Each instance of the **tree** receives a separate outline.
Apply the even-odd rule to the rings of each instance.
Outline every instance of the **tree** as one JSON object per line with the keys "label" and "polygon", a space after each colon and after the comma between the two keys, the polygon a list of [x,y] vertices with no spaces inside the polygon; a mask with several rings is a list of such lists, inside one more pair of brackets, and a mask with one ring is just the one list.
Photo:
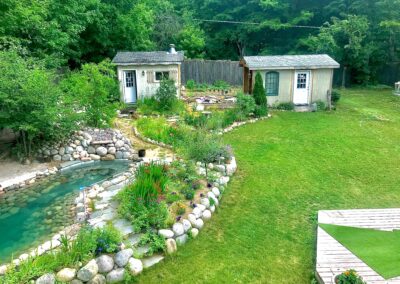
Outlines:
{"label": "tree", "polygon": [[116,102],[119,97],[119,90],[113,66],[109,61],[104,61],[97,65],[92,63],[83,65],[81,70],[73,72],[62,81],[61,84],[63,91],[71,97],[77,111],[83,113],[83,120],[86,125],[94,127],[105,127],[110,126],[112,119],[116,116],[117,104]]}
{"label": "tree", "polygon": [[16,133],[18,138],[17,143],[18,148],[23,157],[32,158],[35,149],[39,147],[45,141],[58,141],[69,135],[72,131],[78,128],[79,116],[69,103],[69,98],[63,94],[60,89],[55,83],[56,76],[53,72],[46,70],[35,60],[22,58],[14,51],[0,51],[0,128],[8,128],[12,130]]}
{"label": "tree", "polygon": [[309,37],[308,40],[304,41],[312,51],[319,53],[326,53],[330,54],[340,62],[343,66],[342,88],[346,86],[346,73],[349,69],[351,73],[355,74],[354,78],[357,83],[365,83],[369,82],[371,70],[369,68],[369,64],[370,56],[374,49],[367,43],[366,39],[368,35],[369,24],[367,18],[363,16],[348,16],[342,20],[333,17],[332,23],[326,23],[318,35]]}
{"label": "tree", "polygon": [[260,73],[258,72],[257,71],[255,78],[255,83],[253,91],[254,100],[255,100],[257,106],[255,112],[257,116],[262,116],[266,114],[268,110],[267,109],[267,99],[265,90],[263,85],[263,81]]}
{"label": "tree", "polygon": [[182,29],[178,35],[177,40],[177,45],[178,49],[185,51],[185,56],[189,58],[203,58],[205,53],[204,54],[205,46],[205,35],[203,30],[196,26],[192,25],[187,25]]}

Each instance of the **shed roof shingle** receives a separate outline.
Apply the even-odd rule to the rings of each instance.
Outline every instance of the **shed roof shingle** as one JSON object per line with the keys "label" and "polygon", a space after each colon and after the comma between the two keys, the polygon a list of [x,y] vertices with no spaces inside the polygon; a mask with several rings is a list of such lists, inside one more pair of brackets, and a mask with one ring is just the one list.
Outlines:
{"label": "shed roof shingle", "polygon": [[118,52],[114,58],[113,58],[112,62],[116,64],[146,64],[167,63],[179,63],[183,61],[184,57],[184,51],[179,51],[174,54],[168,52],[162,51],[155,51],[151,52]]}
{"label": "shed roof shingle", "polygon": [[308,69],[329,68],[338,68],[341,66],[337,62],[328,55],[324,54],[319,55],[296,55],[274,56],[246,56],[243,58],[247,67],[251,69],[299,69],[304,68]]}

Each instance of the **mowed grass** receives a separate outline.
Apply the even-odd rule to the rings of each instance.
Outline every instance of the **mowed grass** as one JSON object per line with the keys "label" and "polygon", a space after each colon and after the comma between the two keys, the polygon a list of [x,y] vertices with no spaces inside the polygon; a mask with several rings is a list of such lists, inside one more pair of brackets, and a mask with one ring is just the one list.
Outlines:
{"label": "mowed grass", "polygon": [[167,258],[161,263],[143,273],[138,279],[140,283],[278,283],[309,284],[314,274],[317,215],[317,211],[323,209],[375,208],[400,207],[399,173],[400,169],[400,98],[393,95],[388,91],[351,90],[346,92],[339,103],[337,111],[312,113],[273,112],[273,118],[240,128],[225,136],[225,141],[233,146],[238,163],[239,169],[226,191],[216,214],[200,233],[199,237],[178,250],[177,254]]}
{"label": "mowed grass", "polygon": [[389,279],[395,277],[400,276],[400,231],[383,231],[371,229],[349,227],[326,224],[320,224],[320,227],[358,257],[384,278]]}

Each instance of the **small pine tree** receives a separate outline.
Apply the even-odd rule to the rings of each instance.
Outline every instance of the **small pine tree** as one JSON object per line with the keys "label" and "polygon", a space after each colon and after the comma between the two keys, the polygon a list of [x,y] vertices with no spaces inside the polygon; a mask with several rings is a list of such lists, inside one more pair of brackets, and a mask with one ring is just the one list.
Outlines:
{"label": "small pine tree", "polygon": [[258,72],[257,71],[255,78],[255,83],[253,92],[253,96],[255,100],[257,106],[255,112],[256,116],[262,116],[266,115],[268,111],[267,106],[267,99],[265,91],[263,84],[263,81],[260,73]]}

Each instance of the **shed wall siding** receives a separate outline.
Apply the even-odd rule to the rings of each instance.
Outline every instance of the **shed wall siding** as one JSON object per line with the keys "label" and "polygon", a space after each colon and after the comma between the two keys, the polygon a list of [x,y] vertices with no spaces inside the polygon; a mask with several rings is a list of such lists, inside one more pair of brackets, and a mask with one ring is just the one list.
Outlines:
{"label": "shed wall siding", "polygon": [[[293,74],[294,74],[293,70],[276,70],[279,73],[279,95],[277,96],[269,96],[267,97],[267,101],[270,106],[280,103],[284,102],[288,102],[292,101],[292,82]],[[266,73],[271,71],[275,71],[275,70],[265,70],[261,71],[258,71],[261,75],[263,80],[263,85],[265,89],[265,83]],[[257,71],[255,71],[255,75],[256,73]]]}
{"label": "shed wall siding", "polygon": [[177,88],[177,96],[181,95],[180,94],[181,81],[180,80],[181,77],[180,72],[180,64],[174,65],[132,65],[118,66],[117,70],[118,74],[118,78],[120,86],[121,96],[121,100],[124,101],[124,91],[123,72],[129,70],[135,70],[136,72],[137,96],[137,100],[143,99],[145,97],[149,97],[154,95],[160,86],[160,82],[154,82],[154,72],[161,71],[168,71],[170,74],[170,79],[173,79]]}
{"label": "shed wall siding", "polygon": [[[332,90],[332,83],[333,69],[315,69],[311,71],[310,92],[309,103],[320,101],[327,103],[327,92]],[[259,72],[262,76],[264,88],[265,86],[265,76],[267,72],[274,71],[279,72],[279,96],[268,96],[267,99],[269,105],[271,106],[275,104],[290,102],[293,102],[294,80],[295,70],[262,70],[260,71],[254,71],[254,73]],[[253,84],[254,87],[254,81]]]}
{"label": "shed wall siding", "polygon": [[317,70],[312,70],[312,87],[311,100],[312,102],[321,101],[327,103],[327,92],[332,90],[332,69],[315,69]]}

